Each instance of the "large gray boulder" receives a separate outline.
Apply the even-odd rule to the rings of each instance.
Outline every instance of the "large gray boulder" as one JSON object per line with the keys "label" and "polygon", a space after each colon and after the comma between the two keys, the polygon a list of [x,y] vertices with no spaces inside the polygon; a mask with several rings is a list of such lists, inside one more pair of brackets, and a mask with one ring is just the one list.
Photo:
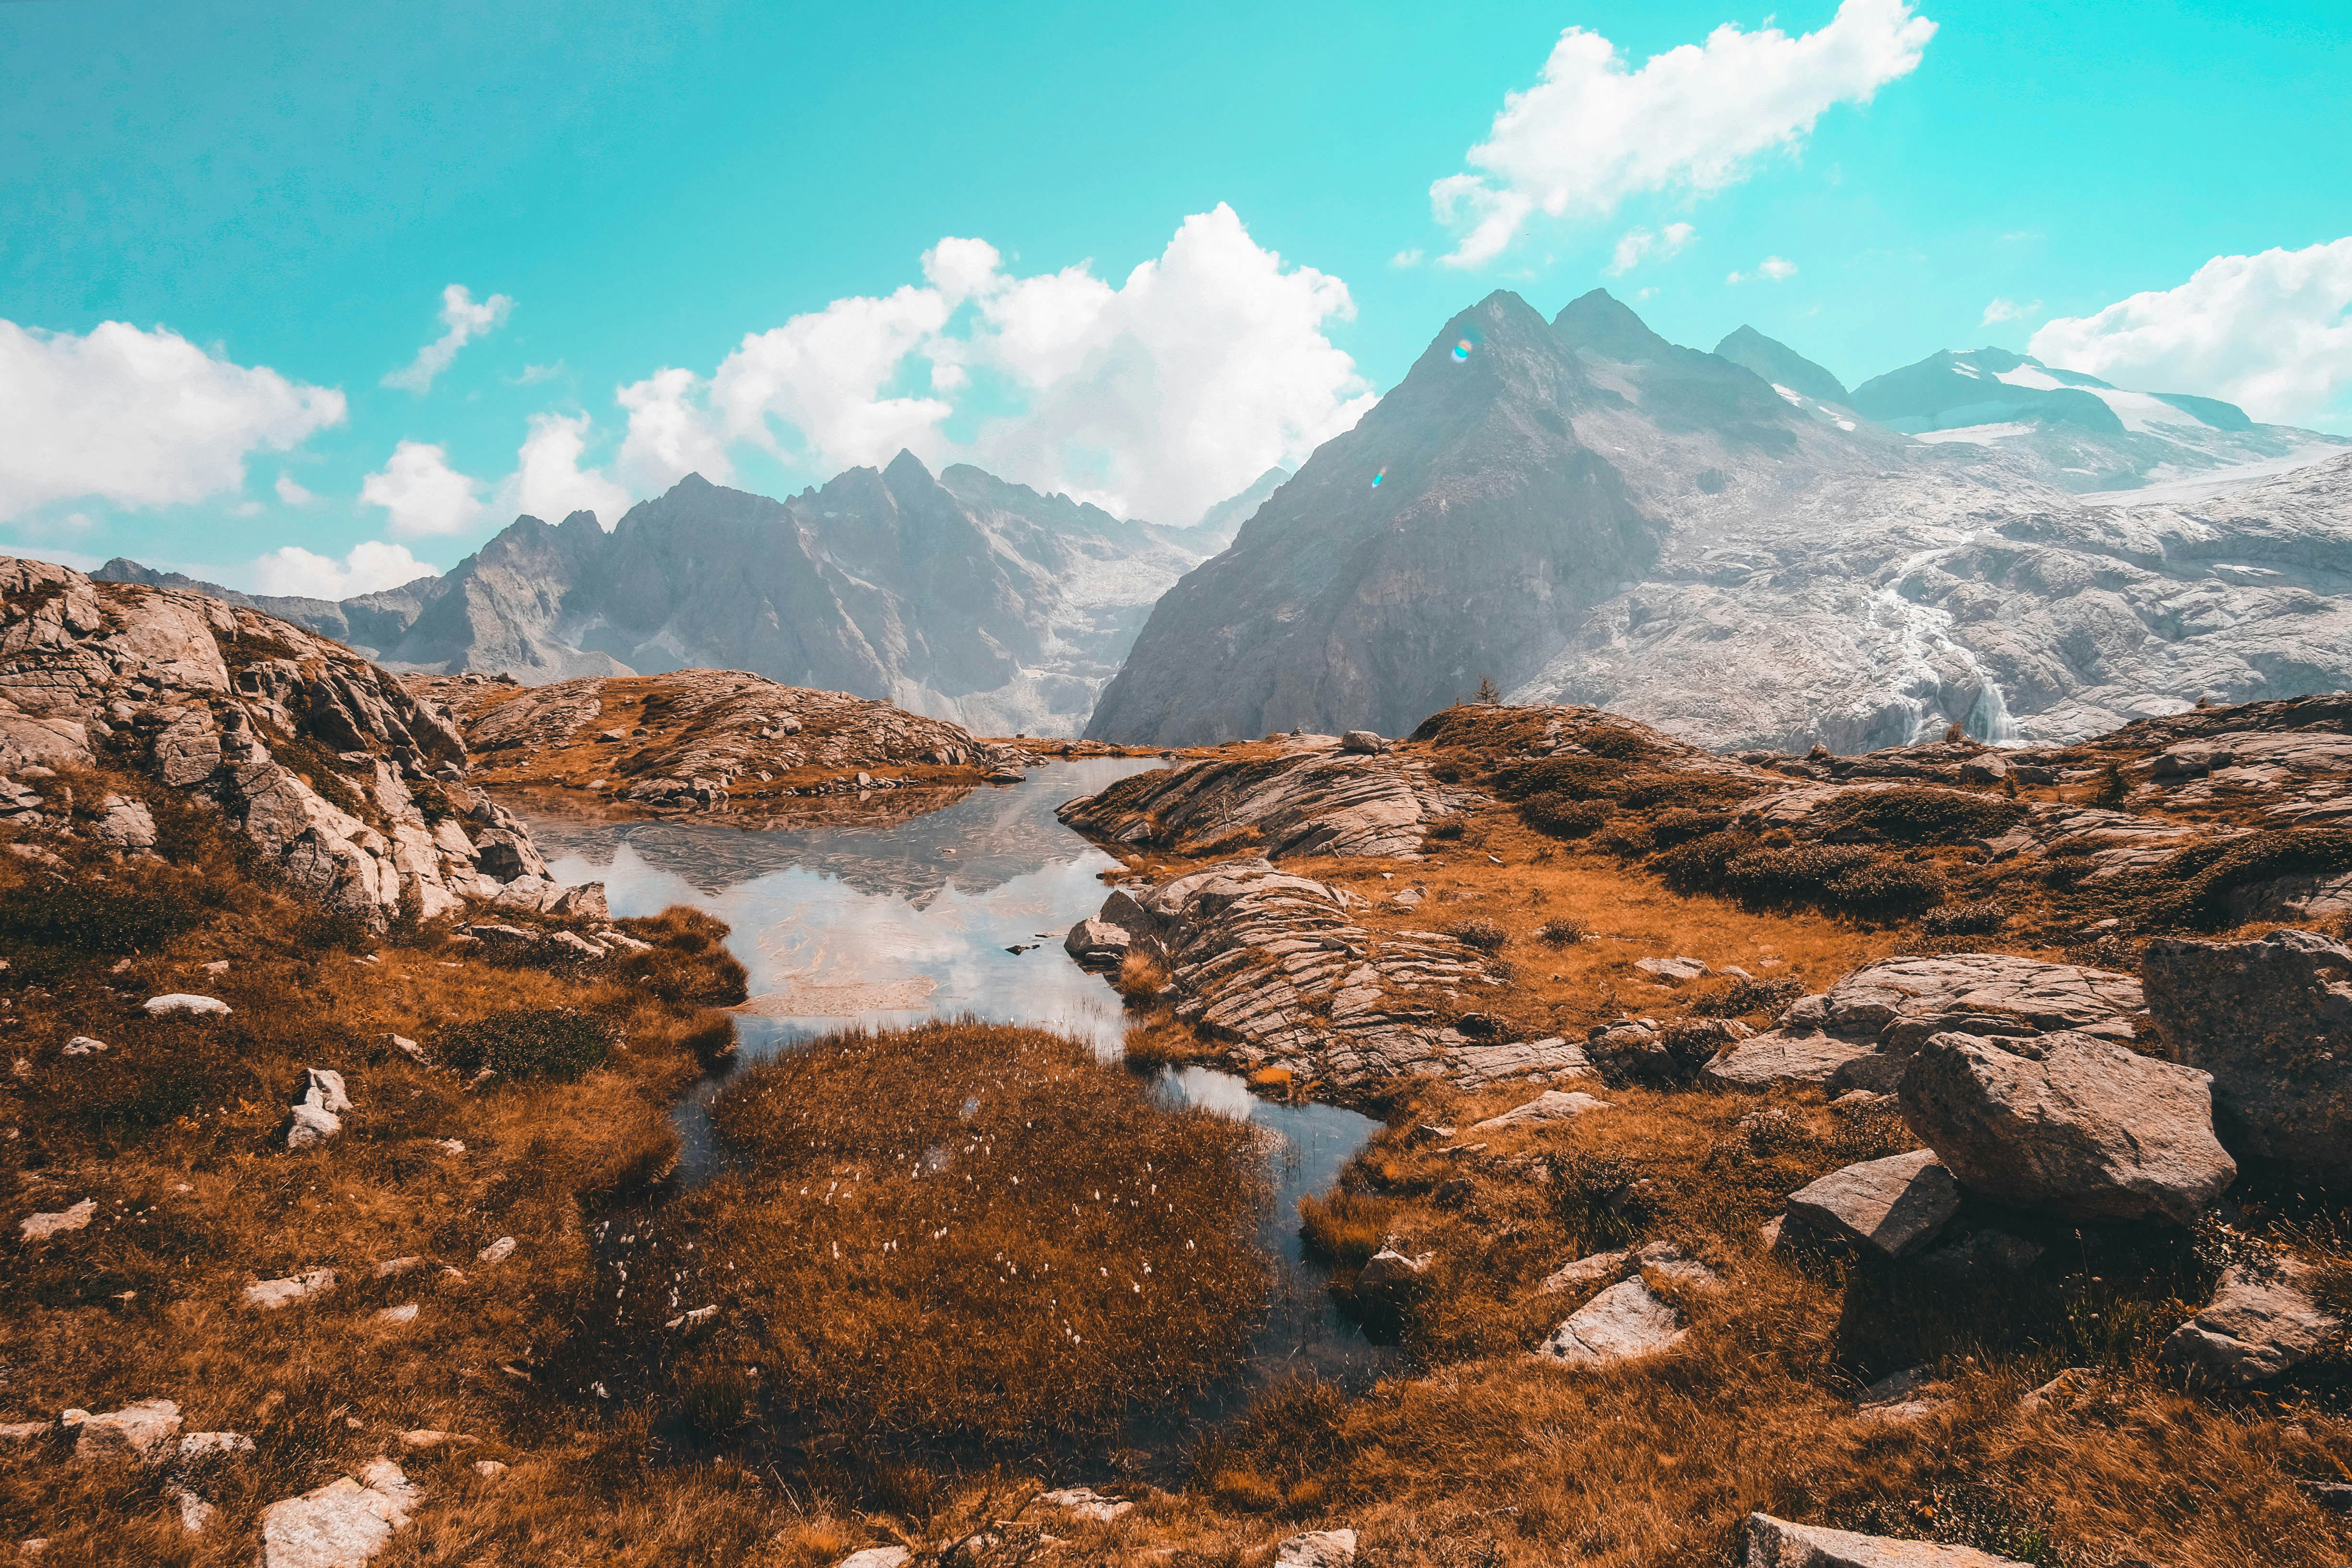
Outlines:
{"label": "large gray boulder", "polygon": [[2174,939],[2152,941],[2144,956],[2148,1004],[2174,1060],[2212,1074],[2217,1125],[2224,1142],[2238,1152],[2336,1181],[2352,1180],[2352,950],[2311,931],[2283,928],[2258,941],[2220,942]]}
{"label": "large gray boulder", "polygon": [[420,1491],[391,1459],[378,1458],[363,1467],[358,1478],[343,1477],[300,1496],[272,1503],[262,1513],[261,1550],[256,1568],[360,1568],[387,1548],[395,1533],[407,1526]]}
{"label": "large gray boulder", "polygon": [[2160,1219],[2188,1225],[2210,1206],[2236,1176],[2236,1165],[2213,1134],[2210,1078],[2199,1070],[2136,1054],[2117,1043],[2074,1033],[2000,1041],[1952,1031],[1932,1037],[1913,1055],[1901,1080],[1900,1105],[1906,1123],[1967,1188],[1997,1201],[2080,1220]]}
{"label": "large gray boulder", "polygon": [[1853,1242],[1891,1259],[1907,1257],[1928,1246],[1960,1209],[1960,1194],[1952,1175],[1932,1151],[1922,1150],[1851,1165],[1822,1177],[1790,1195],[1785,1207],[1788,1217],[1821,1234]]}
{"label": "large gray boulder", "polygon": [[1871,1536],[1788,1521],[1759,1512],[1748,1516],[1745,1530],[1748,1568],[2029,1568],[2026,1564],[1964,1546]]}

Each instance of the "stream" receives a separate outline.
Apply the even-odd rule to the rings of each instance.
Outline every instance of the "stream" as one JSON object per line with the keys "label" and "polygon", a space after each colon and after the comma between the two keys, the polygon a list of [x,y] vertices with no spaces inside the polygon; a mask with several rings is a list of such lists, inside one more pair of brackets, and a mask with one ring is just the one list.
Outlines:
{"label": "stream", "polygon": [[[730,923],[729,948],[749,971],[751,1001],[738,1010],[736,1071],[835,1029],[902,1026],[929,1017],[965,1016],[1054,1030],[1087,1041],[1108,1060],[1120,1054],[1124,1005],[1106,979],[1077,968],[1060,945],[1069,925],[1098,910],[1108,889],[1097,874],[1118,863],[1057,822],[1054,808],[1157,762],[1108,759],[1051,763],[1018,784],[982,786],[923,815],[903,816],[911,800],[887,801],[896,820],[811,826],[753,823],[735,816],[605,821],[548,813],[514,800],[555,876],[566,882],[602,880],[614,917],[644,916],[685,902]],[[1324,1289],[1328,1270],[1303,1254],[1297,1215],[1301,1196],[1327,1192],[1380,1124],[1341,1107],[1264,1101],[1233,1074],[1187,1066],[1159,1072],[1153,1087],[1170,1100],[1256,1122],[1278,1136],[1274,1200],[1259,1229],[1276,1279],[1266,1314],[1241,1370],[1197,1394],[1184,1412],[1141,1412],[1120,1438],[1164,1466],[1202,1428],[1239,1413],[1262,1386],[1301,1373],[1362,1389],[1392,1364],[1393,1355],[1338,1313]],[[707,1078],[672,1110],[683,1143],[678,1179],[690,1185],[722,1169],[726,1152],[712,1135],[706,1108],[723,1080]]]}

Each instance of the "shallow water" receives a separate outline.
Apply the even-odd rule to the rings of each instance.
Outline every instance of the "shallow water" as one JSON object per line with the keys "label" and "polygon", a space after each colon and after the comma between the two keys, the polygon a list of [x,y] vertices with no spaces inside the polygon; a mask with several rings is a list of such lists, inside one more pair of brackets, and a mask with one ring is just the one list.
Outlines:
{"label": "shallow water", "polygon": [[[982,787],[925,815],[877,825],[791,827],[715,818],[596,822],[520,811],[559,879],[604,881],[615,917],[647,915],[681,901],[705,909],[731,926],[730,949],[749,970],[752,1001],[738,1015],[739,1062],[751,1064],[834,1029],[903,1026],[929,1016],[964,1016],[1049,1028],[1087,1040],[1108,1058],[1119,1050],[1124,1011],[1108,981],[1076,967],[1060,947],[1068,926],[1098,910],[1107,889],[1098,874],[1118,863],[1058,824],[1054,807],[1154,763],[1102,759],[1049,765],[1019,784]],[[1274,1104],[1253,1096],[1234,1075],[1188,1067],[1161,1073],[1155,1084],[1170,1100],[1256,1121],[1279,1135],[1275,1200],[1262,1226],[1262,1243],[1277,1263],[1276,1291],[1244,1373],[1205,1392],[1188,1411],[1140,1416],[1123,1440],[1162,1456],[1202,1423],[1235,1412],[1262,1384],[1303,1372],[1360,1387],[1387,1366],[1391,1356],[1334,1310],[1323,1288],[1327,1271],[1303,1256],[1297,1226],[1299,1197],[1326,1191],[1379,1124],[1337,1106]],[[719,1084],[707,1080],[674,1111],[683,1142],[682,1179],[707,1180],[725,1157],[711,1136],[705,1108]]]}

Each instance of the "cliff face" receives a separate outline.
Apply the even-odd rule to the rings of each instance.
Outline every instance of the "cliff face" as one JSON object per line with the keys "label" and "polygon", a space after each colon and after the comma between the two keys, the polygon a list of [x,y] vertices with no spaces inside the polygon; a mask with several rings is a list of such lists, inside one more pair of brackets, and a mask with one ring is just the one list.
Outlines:
{"label": "cliff face", "polygon": [[[0,557],[0,798],[9,819],[72,826],[78,805],[57,771],[104,763],[133,770],[222,814],[282,879],[330,908],[380,922],[409,902],[427,918],[457,907],[464,897],[498,898],[529,877],[524,892],[554,894],[526,829],[465,783],[467,747],[448,717],[349,650],[257,610],[191,591],[100,582],[48,563]],[[90,831],[131,852],[155,842],[148,810],[125,803],[99,814]]]}

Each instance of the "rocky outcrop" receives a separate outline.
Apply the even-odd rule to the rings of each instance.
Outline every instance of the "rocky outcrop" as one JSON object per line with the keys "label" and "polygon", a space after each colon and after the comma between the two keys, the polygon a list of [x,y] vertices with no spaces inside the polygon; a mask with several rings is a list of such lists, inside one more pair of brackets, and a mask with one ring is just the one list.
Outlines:
{"label": "rocky outcrop", "polygon": [[2164,939],[2148,943],[2143,958],[2149,1007],[2175,1061],[2211,1074],[2218,1129],[2234,1151],[2336,1182],[2352,1180],[2352,949],[2310,931],[2282,929],[2259,941],[2220,942]]}
{"label": "rocky outcrop", "polygon": [[1094,795],[1069,802],[1058,814],[1065,824],[1100,841],[1183,854],[1214,853],[1217,846],[1242,839],[1270,858],[1305,854],[1410,858],[1420,854],[1428,826],[1481,797],[1434,781],[1423,758],[1350,752],[1331,736],[1284,740],[1279,752],[1270,756],[1215,757],[1129,775]]}
{"label": "rocky outcrop", "polygon": [[[381,923],[411,899],[426,917],[457,908],[466,897],[488,897],[538,863],[525,830],[503,809],[464,784],[467,746],[448,717],[346,649],[257,612],[192,593],[97,583],[66,567],[0,558],[0,773],[28,779],[50,763],[128,768],[219,814],[292,889],[330,909]],[[69,798],[22,789],[10,778],[0,797],[18,824],[75,829],[80,815]],[[133,849],[146,816],[119,801],[92,803],[91,832]]]}
{"label": "rocky outcrop", "polygon": [[1719,1087],[1754,1090],[1780,1082],[1808,1082],[1892,1092],[1911,1053],[1934,1034],[1954,1030],[2009,1040],[2063,1030],[2118,1042],[2132,1040],[2145,1005],[2139,982],[2124,973],[1996,953],[1968,952],[1931,957],[1895,957],[1851,973],[1824,994],[1800,998],[1782,1012],[1774,1028],[1738,1044],[1703,1070],[1706,1079]]}
{"label": "rocky outcrop", "polygon": [[360,1568],[387,1548],[395,1533],[406,1528],[422,1492],[393,1461],[380,1458],[364,1466],[356,1479],[347,1475],[303,1495],[270,1504],[262,1513],[261,1547],[256,1568]]}
{"label": "rocky outcrop", "polygon": [[1527,1040],[1475,1038],[1451,1023],[1505,983],[1478,951],[1451,937],[1425,931],[1374,932],[1355,921],[1356,896],[1325,883],[1279,872],[1263,859],[1227,862],[1149,889],[1114,890],[1097,917],[1166,963],[1177,1016],[1223,1044],[1225,1058],[1246,1069],[1279,1068],[1343,1100],[1397,1077],[1436,1077],[1467,1089],[1517,1078],[1533,1081],[1591,1076],[1584,1048],[1559,1038]]}
{"label": "rocky outcrop", "polygon": [[1935,1034],[1912,1055],[1900,1081],[1901,1111],[1911,1129],[1968,1189],[2005,1204],[2081,1220],[2158,1219],[2189,1226],[2210,1208],[2236,1176],[2236,1165],[2214,1136],[2210,1076],[2081,1032],[1994,1039],[1956,1032]]}
{"label": "rocky outcrop", "polygon": [[689,669],[654,677],[585,677],[532,688],[472,676],[410,679],[409,687],[448,711],[476,754],[476,780],[489,784],[549,785],[591,790],[614,802],[645,807],[713,810],[774,798],[894,789],[911,784],[971,784],[1019,757],[1009,748],[979,741],[958,725],[842,692],[791,688],[740,670]]}

